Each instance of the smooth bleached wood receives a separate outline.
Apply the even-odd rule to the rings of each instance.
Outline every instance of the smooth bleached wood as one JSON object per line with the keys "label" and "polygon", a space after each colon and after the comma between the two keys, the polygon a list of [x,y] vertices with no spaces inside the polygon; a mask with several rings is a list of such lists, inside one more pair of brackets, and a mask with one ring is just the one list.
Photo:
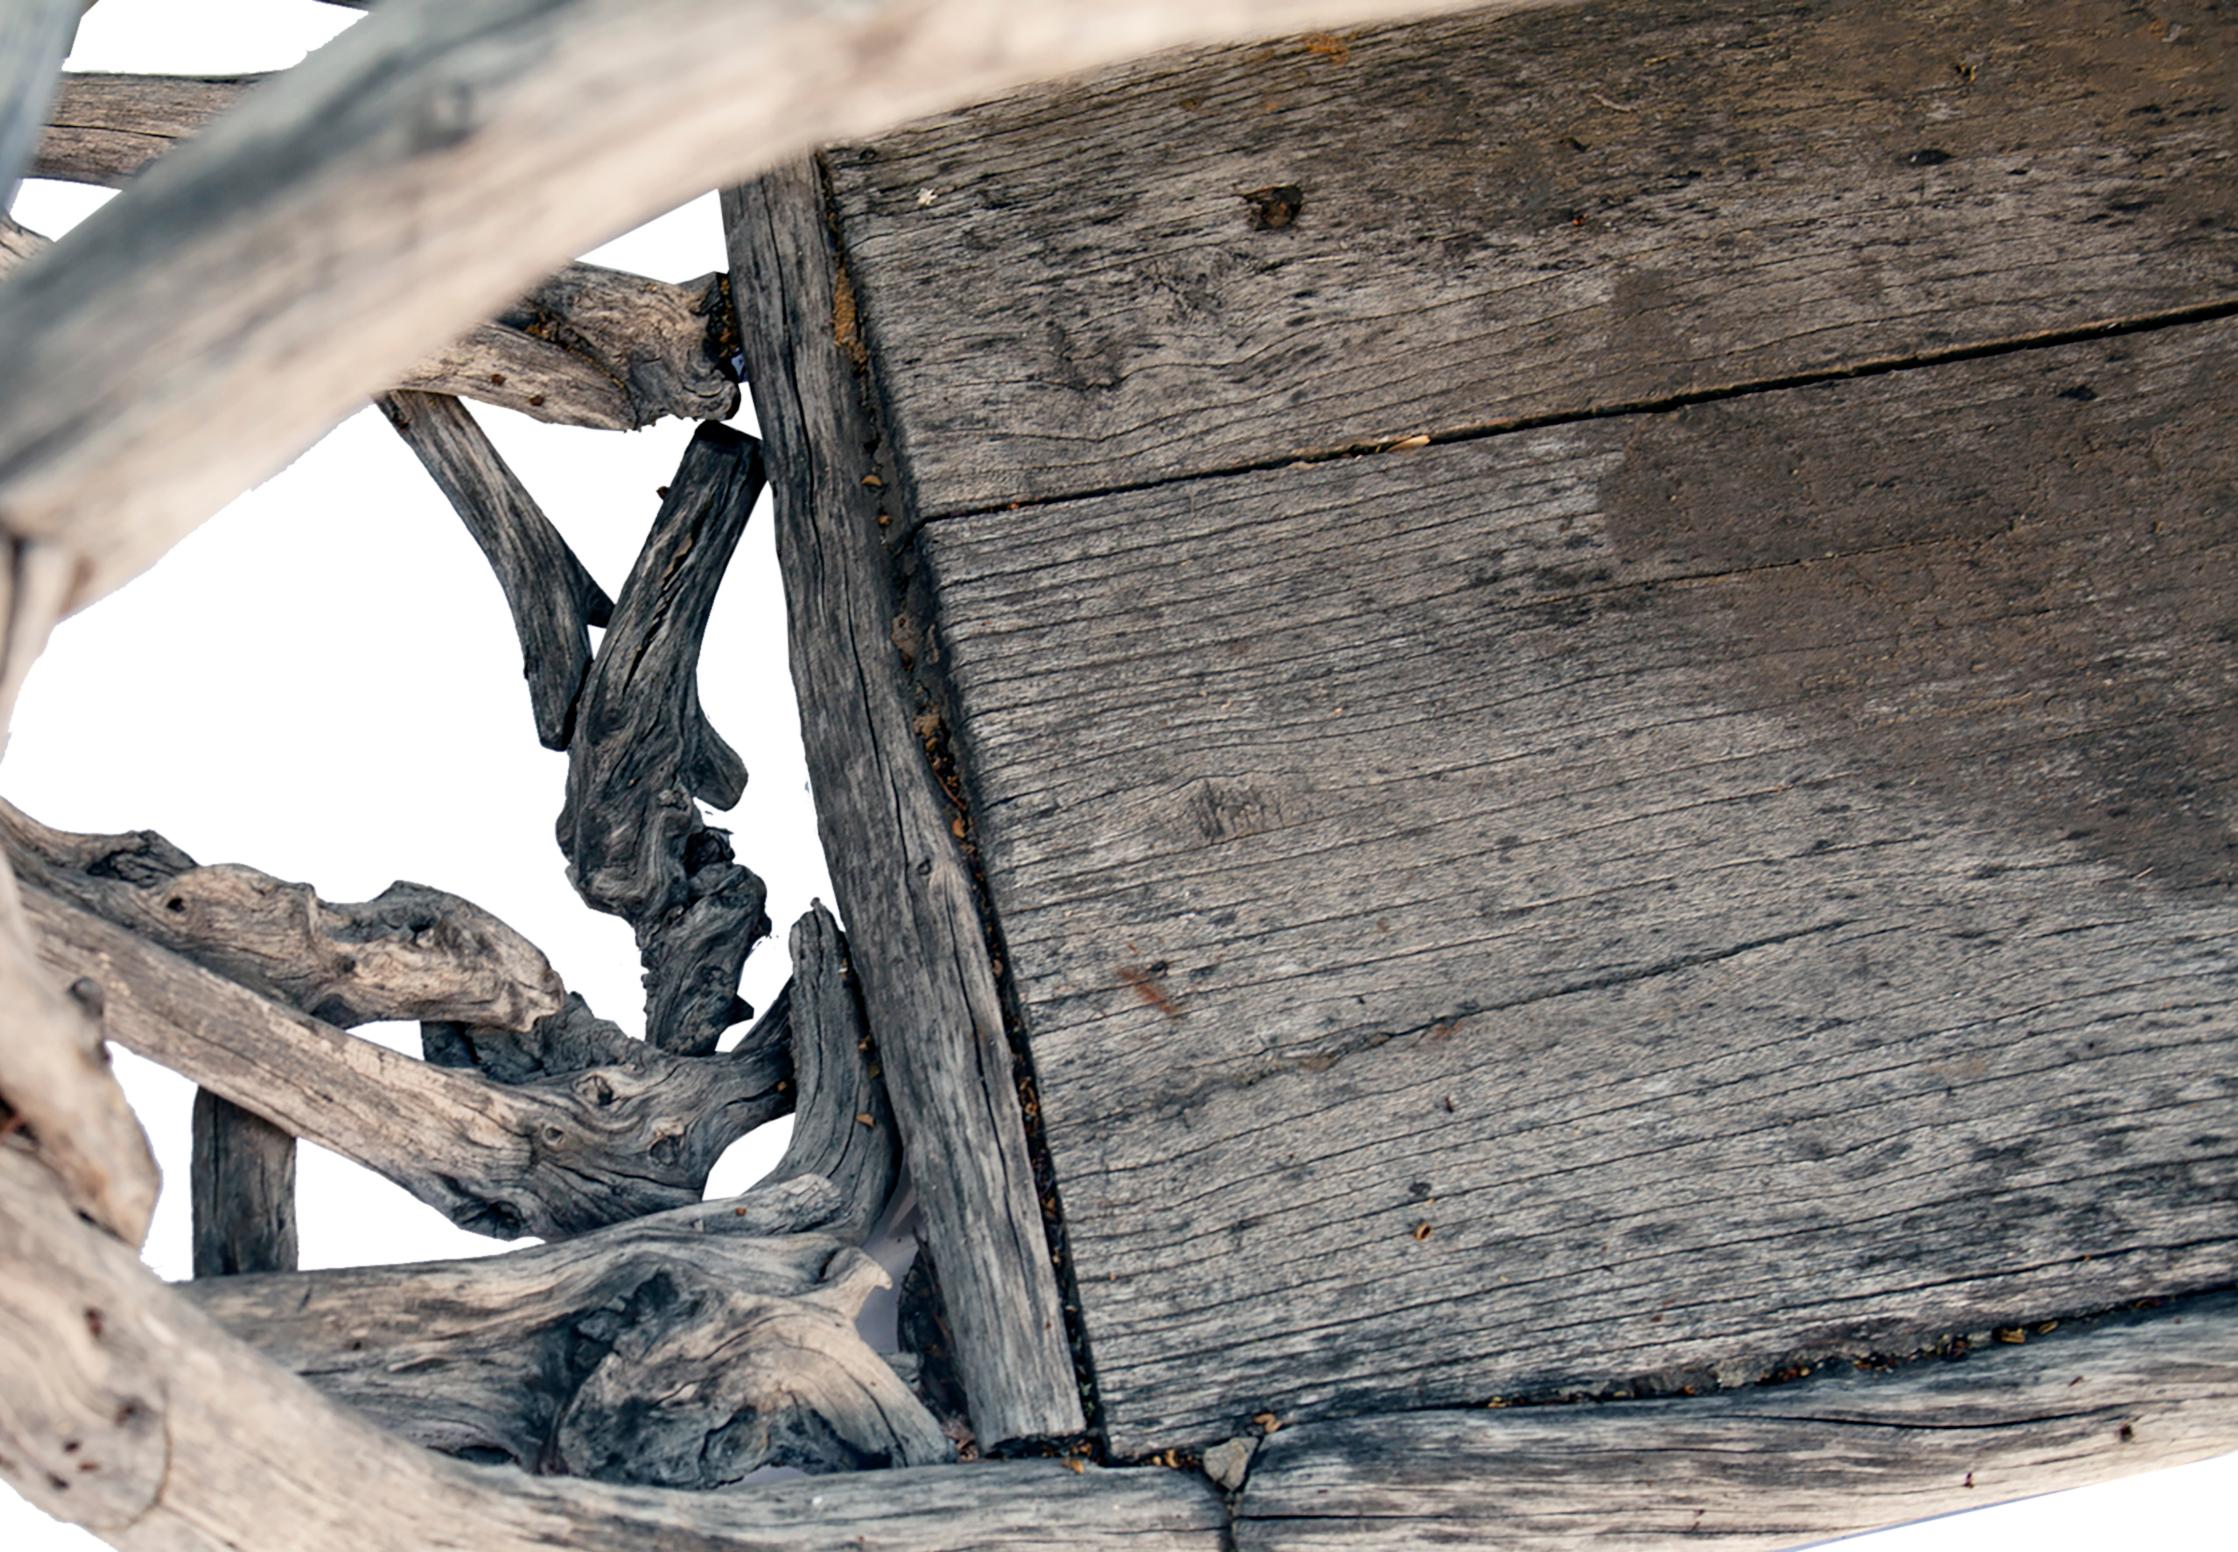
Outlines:
{"label": "smooth bleached wood", "polygon": [[649,536],[618,598],[583,690],[570,744],[565,800],[556,830],[571,881],[587,904],[631,922],[644,968],[647,1040],[662,1050],[700,1057],[713,1051],[723,1031],[749,1014],[736,992],[744,959],[769,930],[765,886],[755,873],[734,861],[727,833],[704,823],[698,804],[722,810],[737,804],[748,776],[742,761],[705,719],[697,688],[700,647],[719,587],[764,481],[758,442],[730,427],[700,426],[663,496]]}
{"label": "smooth bleached wood", "polygon": [[1582,1545],[1770,1552],[2204,1459],[2238,1447],[2238,1303],[2226,1295],[2026,1336],[2025,1346],[1988,1346],[1957,1362],[1929,1359],[1880,1374],[1838,1368],[1802,1382],[1691,1399],[1596,1406],[1426,1413],[1282,1429],[1258,1447],[1237,1512],[1238,1552],[1330,1552],[1446,1546],[1565,1552]]}
{"label": "smooth bleached wood", "polygon": [[1079,1430],[1083,1416],[1026,1142],[1004,1019],[953,806],[935,784],[913,727],[914,703],[896,643],[895,596],[879,529],[879,492],[865,482],[876,437],[849,350],[815,169],[800,162],[723,197],[754,405],[769,448],[779,559],[788,597],[791,664],[824,850],[905,1149],[952,1330],[974,1434],[985,1443]]}
{"label": "smooth bleached wood", "polygon": [[530,1084],[504,1085],[407,1057],[297,1012],[41,890],[25,886],[24,897],[40,955],[65,980],[82,980],[104,1000],[109,1037],[305,1140],[314,1141],[385,1175],[463,1227],[506,1239],[525,1233],[554,1238],[698,1200],[715,1159],[735,1139],[788,1108],[783,1057],[759,1052],[695,1059],[672,1058],[641,1044],[633,1061]]}
{"label": "smooth bleached wood", "polygon": [[661,1214],[551,1245],[472,1260],[245,1278],[185,1290],[194,1304],[264,1354],[408,1440],[470,1460],[609,1481],[702,1488],[724,1486],[767,1464],[829,1472],[941,1461],[951,1453],[928,1414],[853,1328],[857,1305],[884,1277],[868,1259],[827,1234],[770,1230],[771,1212],[751,1195],[724,1213]]}
{"label": "smooth bleached wood", "polygon": [[57,75],[71,45],[85,0],[15,0],[0,12],[0,213],[12,203],[19,179],[38,144],[48,105],[55,92]]}
{"label": "smooth bleached wood", "polygon": [[380,396],[378,406],[444,493],[492,567],[511,613],[522,648],[538,739],[546,748],[565,750],[571,736],[575,705],[591,661],[588,628],[607,625],[613,606],[462,404],[452,397],[400,392]]}
{"label": "smooth bleached wood", "polygon": [[[675,284],[595,265],[567,264],[491,320],[410,366],[398,380],[402,389],[471,397],[553,423],[633,430],[670,415],[722,420],[735,412],[740,395],[727,363],[731,347],[721,336],[730,311],[718,275]],[[35,175],[118,187],[233,105],[267,76],[199,77],[97,73],[66,74],[32,169]]]}
{"label": "smooth bleached wood", "polygon": [[0,1389],[0,1469],[37,1509],[90,1528],[128,1552],[545,1552],[555,1544],[682,1547],[727,1552],[782,1546],[794,1552],[941,1552],[959,1545],[1023,1549],[1060,1544],[1087,1552],[1220,1552],[1225,1512],[1206,1482],[1172,1470],[1072,1472],[1056,1461],[1001,1462],[762,1483],[720,1494],[620,1487],[463,1466],[391,1436],[261,1357],[150,1275],[129,1249],[78,1221],[46,1174],[11,1145],[0,1145],[0,1236],[15,1270],[0,1292],[0,1368],[20,1379]]}
{"label": "smooth bleached wood", "polygon": [[[33,266],[0,293],[0,523],[14,539],[66,540],[76,564],[70,607],[81,607],[137,573],[243,488],[274,471],[422,355],[489,316],[574,253],[682,200],[838,137],[859,136],[1017,84],[1181,44],[1436,8],[1437,0],[505,0],[469,6],[406,0],[382,7],[161,160],[67,237],[67,258]],[[741,38],[788,66],[740,92],[735,67]]]}
{"label": "smooth bleached wood", "polygon": [[196,1092],[191,1115],[190,1204],[192,1274],[196,1279],[293,1271],[298,1263],[295,1138],[261,1117],[207,1090]]}
{"label": "smooth bleached wood", "polygon": [[[2124,0],[1988,7],[1969,0],[1605,0],[1573,11],[1489,14],[1228,49],[1043,88],[824,155],[866,337],[875,341],[908,501],[927,516],[1099,490],[1892,358],[2229,300],[2238,293],[2238,159],[2227,127],[2238,110],[2238,25],[2225,10],[2195,6],[2151,29]],[[1251,195],[1294,188],[1295,214],[1271,223]]]}
{"label": "smooth bleached wood", "polygon": [[2227,320],[1635,415],[925,525],[921,540],[974,786],[973,827],[1027,1028],[1106,1425],[1119,1452],[1226,1439],[1263,1408],[1292,1418],[1742,1382],[1797,1362],[1910,1349],[1937,1333],[2068,1315],[2238,1279],[2237,654],[2224,582],[2238,558],[2229,421],[2238,414],[2238,324]]}

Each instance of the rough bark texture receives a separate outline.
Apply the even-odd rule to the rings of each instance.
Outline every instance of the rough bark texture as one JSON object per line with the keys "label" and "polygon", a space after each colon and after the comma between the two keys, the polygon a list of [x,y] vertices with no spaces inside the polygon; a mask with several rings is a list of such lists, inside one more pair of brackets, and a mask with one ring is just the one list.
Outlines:
{"label": "rough bark texture", "polygon": [[716,594],[763,482],[758,442],[725,426],[704,425],[695,433],[618,601],[582,695],[569,755],[566,797],[557,830],[571,880],[586,903],[631,922],[645,970],[648,1041],[666,1051],[703,1056],[746,1011],[736,994],[739,972],[750,949],[769,932],[762,880],[732,859],[727,833],[704,824],[698,803],[724,810],[736,804],[748,777],[742,761],[707,722],[698,699],[699,650]]}
{"label": "rough bark texture", "polygon": [[1517,1552],[1569,1552],[1580,1545],[1769,1552],[2209,1457],[2238,1445],[2238,1303],[2227,1295],[2048,1333],[2018,1330],[1958,1363],[1928,1359],[1879,1374],[1839,1366],[1806,1381],[1711,1397],[1596,1406],[1429,1413],[1282,1429],[1258,1448],[1237,1512],[1238,1552],[1497,1546]]}
{"label": "rough bark texture", "polygon": [[1078,1430],[1083,1420],[1023,1128],[1006,1032],[970,877],[952,829],[954,811],[925,764],[893,632],[896,610],[865,449],[876,444],[858,378],[814,167],[801,163],[725,196],[725,215],[755,406],[772,458],[778,551],[789,600],[791,657],[821,832],[871,1029],[891,1032],[880,1053],[954,1330],[958,1362],[976,1435],[985,1442]]}
{"label": "rough bark texture", "polygon": [[294,1271],[298,1260],[295,1138],[262,1118],[205,1089],[195,1095],[191,1120],[190,1196],[193,1276],[199,1278]]}
{"label": "rough bark texture", "polygon": [[283,1128],[373,1168],[466,1227],[500,1237],[566,1235],[697,1200],[716,1157],[743,1133],[788,1109],[783,1056],[752,1052],[685,1060],[637,1044],[633,1061],[522,1085],[503,1085],[404,1056],[297,1012],[43,891],[24,890],[40,954],[63,978],[85,978],[105,996],[110,1037]]}
{"label": "rough bark texture", "polygon": [[[765,1464],[829,1471],[939,1462],[949,1454],[935,1424],[853,1328],[854,1306],[884,1275],[835,1237],[772,1226],[804,1214],[774,1211],[752,1195],[722,1211],[661,1214],[552,1245],[477,1260],[250,1278],[188,1290],[191,1301],[261,1352],[406,1438],[463,1458],[553,1474],[694,1488],[720,1487]],[[822,1216],[839,1210],[832,1191],[810,1204]]]}
{"label": "rough bark texture", "polygon": [[[1981,5],[1977,0],[1602,0],[1575,12],[1489,13],[1347,34],[1339,51],[1313,37],[1146,64],[1025,94],[825,155],[865,337],[874,340],[906,494],[920,516],[973,510],[1566,414],[2185,308],[2238,294],[2237,22],[2223,5],[2176,0],[2147,23],[2123,0]],[[1289,188],[1293,215],[1268,222],[1252,197]]]}
{"label": "rough bark texture", "polygon": [[451,397],[399,391],[381,396],[377,404],[444,493],[494,570],[519,636],[539,741],[547,748],[565,750],[571,737],[575,706],[591,661],[588,628],[607,626],[613,606],[461,403]]}

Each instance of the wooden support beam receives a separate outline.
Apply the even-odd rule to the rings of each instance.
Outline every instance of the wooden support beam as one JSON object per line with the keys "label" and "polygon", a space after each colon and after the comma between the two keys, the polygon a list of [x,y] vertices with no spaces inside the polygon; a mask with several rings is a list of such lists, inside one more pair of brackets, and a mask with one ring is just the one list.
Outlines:
{"label": "wooden support beam", "polygon": [[684,1060],[640,1046],[636,1062],[597,1068],[563,1079],[507,1086],[404,1056],[298,1012],[35,887],[22,891],[40,954],[55,972],[100,989],[111,1037],[305,1140],[315,1141],[392,1179],[464,1227],[506,1239],[524,1233],[554,1238],[697,1200],[716,1157],[737,1137],[791,1107],[780,1089],[788,1071],[782,1057],[754,1051]]}
{"label": "wooden support beam", "polygon": [[463,405],[454,397],[397,391],[380,397],[377,405],[438,484],[491,565],[511,612],[520,642],[539,741],[547,748],[565,750],[572,732],[575,704],[591,662],[588,628],[608,624],[613,606]]}
{"label": "wooden support beam", "polygon": [[274,1365],[149,1274],[130,1249],[80,1221],[47,1173],[14,1146],[0,1146],[0,1243],[8,1247],[11,1272],[1,1293],[0,1370],[14,1377],[0,1392],[0,1468],[37,1509],[88,1527],[127,1552],[422,1552],[435,1548],[530,1552],[561,1542],[591,1546],[689,1546],[709,1552],[926,1552],[958,1546],[1065,1546],[1078,1552],[1219,1552],[1226,1515],[1203,1479],[1166,1469],[1076,1472],[1055,1461],[993,1462],[769,1482],[718,1494],[623,1487],[462,1465],[403,1441]]}
{"label": "wooden support beam", "polygon": [[[1443,0],[691,0],[501,0],[497,6],[389,3],[213,124],[68,235],[68,261],[38,264],[0,294],[0,515],[15,538],[66,541],[75,561],[69,607],[82,607],[143,568],[242,488],[278,468],[371,393],[394,383],[416,358],[492,314],[574,252],[695,194],[832,138],[862,134],[1014,85],[1177,44],[1439,8]],[[788,66],[741,92],[736,69],[743,41]]]}
{"label": "wooden support beam", "polygon": [[1003,1014],[970,875],[951,826],[956,815],[927,768],[913,724],[914,704],[895,641],[895,589],[880,540],[878,490],[865,484],[877,436],[850,348],[839,259],[831,250],[815,167],[802,161],[723,197],[756,411],[770,447],[780,563],[790,605],[791,661],[823,843],[841,910],[853,933],[854,964],[902,1133],[952,1328],[974,1431],[983,1442],[1076,1431],[1084,1422],[1056,1280],[1034,1184]]}
{"label": "wooden support beam", "polygon": [[633,1221],[546,1246],[469,1260],[242,1278],[187,1289],[187,1298],[246,1343],[406,1439],[471,1460],[599,1480],[697,1488],[722,1487],[767,1464],[824,1472],[943,1462],[953,1453],[930,1415],[854,1328],[861,1299],[887,1279],[869,1258],[799,1219],[844,1211],[845,1197],[813,1176],[783,1189]]}
{"label": "wooden support beam", "polygon": [[746,955],[769,931],[762,880],[734,861],[726,833],[703,822],[698,803],[725,810],[737,804],[748,776],[740,758],[706,721],[696,688],[700,646],[718,588],[764,481],[758,442],[725,426],[707,424],[697,430],[663,499],[646,544],[626,581],[582,693],[569,752],[566,797],[557,830],[571,880],[586,903],[631,922],[645,970],[647,1039],[664,1051],[703,1056],[744,1012],[735,990]]}
{"label": "wooden support beam", "polygon": [[2238,1298],[2227,1294],[2043,1331],[2012,1330],[1960,1362],[1929,1358],[1877,1373],[1836,1365],[1807,1380],[1688,1399],[1489,1410],[1448,1410],[1283,1428],[1257,1447],[1236,1513],[1238,1552],[1366,1552],[1431,1545],[1496,1546],[1516,1552],[1571,1552],[1582,1544],[1654,1550],[1712,1544],[1729,1552],[1769,1552],[2209,1457],[2238,1447]]}

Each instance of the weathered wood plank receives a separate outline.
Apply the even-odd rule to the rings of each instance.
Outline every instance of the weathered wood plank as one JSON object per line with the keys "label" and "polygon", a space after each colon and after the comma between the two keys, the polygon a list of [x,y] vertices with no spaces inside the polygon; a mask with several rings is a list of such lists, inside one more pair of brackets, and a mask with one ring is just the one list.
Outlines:
{"label": "weathered wood plank", "polygon": [[825,154],[866,337],[876,350],[901,468],[919,514],[936,515],[1290,459],[1300,454],[1647,399],[2191,306],[2238,294],[2238,25],[2225,6],[2184,0],[2143,16],[2121,0],[1985,5],[1970,0],[1602,0],[1575,11],[1456,19],[1152,63],[1019,96]]}
{"label": "weathered wood plank", "polygon": [[1238,1552],[1494,1545],[1517,1552],[1568,1552],[1583,1544],[1647,1549],[1713,1544],[1737,1552],[1767,1552],[2184,1463],[2238,1448],[2238,1303],[2225,1296],[2042,1335],[1953,1362],[1926,1360],[1884,1373],[1848,1373],[1696,1399],[1374,1418],[1281,1430],[1258,1449],[1237,1515]]}
{"label": "weathered wood plank", "polygon": [[723,1552],[782,1547],[800,1552],[938,1552],[959,1546],[1026,1550],[1059,1544],[1085,1552],[1220,1552],[1226,1520],[1222,1504],[1203,1480],[1169,1470],[1072,1472],[1056,1461],[994,1462],[770,1482],[723,1494],[632,1488],[465,1466],[395,1438],[259,1356],[146,1272],[130,1249],[78,1220],[45,1172],[11,1144],[0,1144],[0,1242],[9,1246],[11,1274],[0,1291],[11,1317],[0,1323],[0,1369],[42,1380],[0,1387],[0,1466],[36,1508],[93,1529],[127,1552],[546,1552],[555,1545],[673,1548]]}
{"label": "weathered wood plank", "polygon": [[866,1256],[826,1233],[753,1233],[775,1214],[750,1194],[727,1214],[656,1215],[547,1246],[463,1261],[239,1278],[185,1290],[190,1301],[268,1357],[407,1439],[466,1459],[607,1481],[699,1488],[724,1487],[764,1464],[824,1472],[943,1462],[953,1454],[929,1414],[854,1328],[860,1303],[886,1276]]}
{"label": "weathered wood plank", "polygon": [[817,172],[801,162],[723,197],[733,276],[757,417],[768,441],[779,554],[789,605],[791,663],[821,835],[853,959],[946,1301],[974,1431],[984,1443],[1079,1430],[1083,1417],[1014,1083],[1011,1050],[971,879],[956,841],[955,811],[927,767],[912,720],[916,709],[895,639],[896,597],[880,535],[879,491],[866,483],[876,439],[847,338]]}
{"label": "weathered wood plank", "polygon": [[190,1206],[192,1275],[197,1279],[295,1270],[298,1260],[295,1139],[281,1128],[205,1089],[195,1094],[191,1115]]}
{"label": "weathered wood plank", "polygon": [[608,624],[613,606],[467,411],[454,397],[402,392],[380,396],[378,406],[439,486],[490,563],[511,612],[520,642],[539,741],[547,748],[565,750],[572,734],[575,704],[591,662],[588,628]]}
{"label": "weathered wood plank", "polygon": [[302,1014],[27,883],[21,891],[39,955],[63,980],[80,982],[104,1004],[109,1037],[301,1138],[315,1141],[392,1179],[464,1227],[506,1239],[524,1233],[557,1237],[698,1200],[715,1159],[730,1142],[790,1107],[781,1090],[788,1068],[782,1057],[755,1051],[699,1059],[671,1057],[641,1044],[634,1060],[563,1078],[509,1086],[413,1059]]}
{"label": "weathered wood plank", "polygon": [[1813,1356],[1910,1349],[1923,1334],[2087,1310],[2238,1277],[2237,638],[2225,581],[2238,561],[2238,322],[2224,321],[1509,435],[928,524],[922,533],[975,793],[973,825],[1029,1034],[1107,1423],[1121,1452],[1223,1437],[1258,1409],[1313,1415],[1736,1381]]}

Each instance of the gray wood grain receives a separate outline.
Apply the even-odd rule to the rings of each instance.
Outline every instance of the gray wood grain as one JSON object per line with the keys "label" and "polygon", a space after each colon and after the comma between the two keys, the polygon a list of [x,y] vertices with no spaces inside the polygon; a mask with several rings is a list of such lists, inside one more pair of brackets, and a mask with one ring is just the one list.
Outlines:
{"label": "gray wood grain", "polygon": [[1669,1548],[1709,1543],[1738,1552],[1768,1552],[2202,1459],[2238,1447],[2238,1303],[2225,1296],[2026,1337],[2026,1345],[1979,1349],[1962,1362],[1926,1361],[1883,1373],[1837,1372],[1791,1384],[1692,1399],[1573,1407],[1417,1414],[1282,1429],[1259,1448],[1237,1511],[1238,1552],[1494,1545],[1519,1552],[1567,1552],[1581,1545]]}
{"label": "gray wood grain", "polygon": [[875,441],[838,302],[841,293],[815,168],[802,162],[723,196],[733,276],[756,412],[768,443],[779,556],[789,607],[791,664],[824,849],[857,974],[944,1293],[974,1433],[986,1443],[1080,1429],[1082,1412],[1025,1140],[1009,1042],[971,879],[957,843],[956,812],[927,767],[913,723],[916,707],[895,640],[896,598],[880,535],[878,490],[864,483]]}
{"label": "gray wood grain", "polygon": [[402,392],[382,395],[376,403],[442,490],[491,565],[515,622],[540,743],[564,751],[571,737],[575,704],[591,662],[588,628],[608,624],[613,606],[467,411],[454,397]]}
{"label": "gray wood grain", "polygon": [[[600,266],[578,263],[565,266],[491,320],[413,365],[398,381],[403,389],[472,397],[548,422],[633,430],[670,415],[721,420],[736,412],[740,396],[728,363],[731,346],[720,336],[730,312],[718,275],[674,284]],[[195,77],[75,72],[65,75],[31,171],[40,176],[118,187],[231,107],[268,76]]]}
{"label": "gray wood grain", "polygon": [[[1575,11],[1452,19],[1156,62],[1033,92],[825,153],[866,337],[875,349],[906,489],[924,516],[1081,493],[1526,417],[1582,410],[2183,307],[2238,294],[2238,180],[2229,120],[2238,109],[2238,40],[2228,8],[2195,0],[2164,6],[2152,31],[2123,0],[1981,5],[1972,0],[1599,0]],[[1300,190],[1294,219],[1264,224],[1250,194],[1281,185]]]}
{"label": "gray wood grain", "polygon": [[779,1178],[805,1174],[832,1180],[844,1193],[846,1207],[832,1220],[833,1231],[859,1243],[880,1219],[901,1177],[900,1145],[877,1051],[867,1027],[845,941],[831,915],[818,902],[794,924],[788,941],[793,972],[785,997],[797,1096],[792,1135],[774,1175]]}
{"label": "gray wood grain", "polygon": [[383,1174],[464,1227],[505,1239],[527,1233],[553,1238],[697,1201],[714,1161],[732,1141],[789,1108],[784,1058],[757,1050],[681,1059],[637,1043],[633,1059],[565,1077],[509,1086],[413,1059],[309,1017],[28,883],[21,890],[39,955],[53,973],[83,985],[104,1004],[109,1037],[305,1140],[314,1141]]}
{"label": "gray wood grain", "polygon": [[806,1552],[940,1552],[961,1546],[1022,1551],[1058,1544],[1091,1552],[1220,1552],[1226,1514],[1206,1482],[1175,1470],[1070,1470],[1056,1461],[991,1462],[767,1482],[724,1493],[683,1492],[525,1475],[503,1467],[469,1467],[398,1439],[268,1362],[147,1272],[129,1248],[78,1219],[45,1171],[14,1143],[0,1144],[0,1242],[9,1246],[8,1319],[0,1321],[0,1368],[45,1380],[0,1386],[0,1457],[34,1507],[91,1528],[127,1552],[219,1552],[229,1545],[247,1552],[428,1552],[432,1549],[521,1552],[567,1545],[737,1552],[780,1547]]}
{"label": "gray wood grain", "polygon": [[4,214],[0,214],[0,278],[50,246],[50,239],[19,224]]}
{"label": "gray wood grain", "polygon": [[725,1486],[764,1464],[827,1472],[941,1462],[952,1453],[930,1417],[854,1329],[855,1305],[885,1277],[861,1254],[828,1234],[795,1231],[767,1238],[770,1213],[750,1194],[730,1214],[661,1214],[545,1246],[471,1260],[241,1278],[185,1290],[190,1301],[260,1352],[405,1438],[465,1459],[609,1481],[701,1488]]}
{"label": "gray wood grain", "polygon": [[973,824],[1031,1042],[1106,1421],[1121,1452],[1224,1437],[1261,1408],[1303,1416],[1743,1381],[1797,1359],[1908,1349],[1925,1335],[2227,1283],[2238,1273],[2238,937],[2238,642],[2224,580],[2238,561],[2238,485],[2225,426],[2238,409],[2238,322],[2224,321],[1618,418],[930,524],[922,532],[975,795]]}
{"label": "gray wood grain", "polygon": [[298,1261],[295,1139],[281,1128],[207,1090],[196,1091],[190,1121],[190,1218],[192,1274],[196,1279],[294,1271]]}
{"label": "gray wood grain", "polygon": [[737,996],[739,973],[750,950],[769,933],[764,882],[733,858],[727,833],[704,823],[698,804],[722,810],[736,805],[748,778],[742,760],[706,720],[697,689],[700,647],[719,586],[764,483],[758,442],[726,426],[707,424],[695,431],[617,602],[583,688],[570,744],[565,799],[556,830],[571,882],[587,904],[631,922],[644,968],[647,1040],[662,1050],[699,1057],[713,1052],[723,1031],[750,1013]]}

